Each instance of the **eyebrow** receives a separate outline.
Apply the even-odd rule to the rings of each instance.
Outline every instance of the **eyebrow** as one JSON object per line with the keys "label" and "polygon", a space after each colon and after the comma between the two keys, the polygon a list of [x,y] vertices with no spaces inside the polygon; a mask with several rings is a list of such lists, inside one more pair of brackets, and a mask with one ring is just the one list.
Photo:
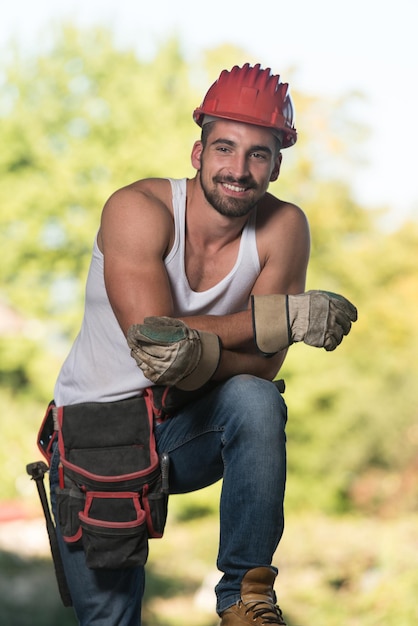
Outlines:
{"label": "eyebrow", "polygon": [[[253,145],[252,147],[251,145],[249,152],[263,152],[267,153],[271,155],[273,154],[273,152],[268,146],[264,145]],[[211,145],[225,144],[230,146],[232,147],[236,147],[237,143],[229,139],[223,138],[221,137],[211,142]]]}

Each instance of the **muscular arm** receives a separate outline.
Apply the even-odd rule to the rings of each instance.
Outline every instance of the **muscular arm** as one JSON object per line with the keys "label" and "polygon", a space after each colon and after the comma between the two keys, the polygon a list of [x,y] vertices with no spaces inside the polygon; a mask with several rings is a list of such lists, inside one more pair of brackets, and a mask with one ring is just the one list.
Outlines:
{"label": "muscular arm", "polygon": [[[280,211],[275,210],[276,204],[272,202],[258,224],[260,231],[257,239],[261,258],[262,270],[251,292],[255,295],[282,294],[301,294],[305,289],[306,273],[310,249],[309,227],[304,213],[297,206],[281,203]],[[194,328],[216,333],[221,338],[224,350],[217,376],[221,379],[239,373],[252,373],[259,376],[271,379],[276,375],[284,361],[287,351],[283,351],[273,357],[266,359],[256,349],[253,338],[253,327],[251,310],[224,316],[205,316],[182,318],[187,323]]]}
{"label": "muscular arm", "polygon": [[[142,323],[144,318],[150,316],[173,316],[173,304],[164,259],[171,247],[173,235],[173,219],[168,205],[170,196],[169,181],[151,180],[134,184],[117,192],[108,201],[104,207],[98,241],[104,256],[104,272],[106,288],[111,305],[125,335],[132,324]],[[277,205],[269,206],[257,225],[258,231],[257,241],[262,269],[253,289],[253,294],[288,293],[299,293],[304,290],[306,269],[309,253],[309,233],[304,214],[296,207],[281,203],[280,211],[276,211]],[[252,314],[249,310],[225,316],[198,316],[182,318],[190,327],[215,333],[220,337],[224,348],[220,365],[215,377],[223,379],[239,373],[250,373],[271,379],[275,376],[285,358],[285,351],[269,359],[264,358],[256,350],[253,339]]]}
{"label": "muscular arm", "polygon": [[163,261],[165,255],[170,246],[172,234],[172,217],[167,207],[154,190],[169,183],[165,181],[142,181],[116,192],[107,202],[103,210],[98,239],[99,246],[104,256],[104,279],[109,300],[118,321],[125,335],[132,324],[141,323],[146,316],[173,316],[173,306],[169,283]]}

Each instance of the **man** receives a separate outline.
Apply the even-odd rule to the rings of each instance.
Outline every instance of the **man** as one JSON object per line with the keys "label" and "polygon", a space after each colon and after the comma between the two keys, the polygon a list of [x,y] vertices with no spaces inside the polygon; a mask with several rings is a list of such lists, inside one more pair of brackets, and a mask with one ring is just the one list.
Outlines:
{"label": "man", "polygon": [[[274,382],[289,345],[297,340],[333,351],[356,319],[356,309],[343,297],[319,291],[304,293],[309,251],[309,230],[305,214],[294,205],[275,198],[267,192],[269,184],[280,176],[281,150],[296,143],[293,109],[287,85],[267,69],[247,64],[222,73],[193,114],[202,131],[202,138],[193,145],[191,159],[197,175],[191,180],[148,179],[138,181],[114,193],[104,206],[87,283],[85,313],[81,330],[58,378],[54,394],[57,406],[91,402],[112,402],[138,395],[154,383],[193,392],[191,401],[154,428],[158,450],[170,455],[169,493],[187,492],[207,486],[223,477],[220,511],[220,538],[218,566],[223,574],[216,588],[217,608],[222,626],[286,624],[272,590],[277,571],[271,564],[283,530],[283,503],[286,471],[285,444],[286,407]],[[80,625],[128,626],[139,625],[144,579],[144,567],[115,570],[89,570],[82,549],[61,545],[65,569]],[[58,483],[58,452],[51,463],[51,487]]]}

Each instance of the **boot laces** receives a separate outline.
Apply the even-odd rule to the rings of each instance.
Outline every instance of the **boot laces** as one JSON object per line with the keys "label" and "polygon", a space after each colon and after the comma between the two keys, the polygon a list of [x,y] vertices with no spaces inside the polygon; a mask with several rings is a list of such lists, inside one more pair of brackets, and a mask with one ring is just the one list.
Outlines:
{"label": "boot laces", "polygon": [[282,612],[278,605],[274,605],[263,601],[255,601],[248,605],[246,609],[246,614],[253,612],[253,619],[262,618],[262,624],[274,624],[282,626],[286,626],[286,622],[284,621]]}

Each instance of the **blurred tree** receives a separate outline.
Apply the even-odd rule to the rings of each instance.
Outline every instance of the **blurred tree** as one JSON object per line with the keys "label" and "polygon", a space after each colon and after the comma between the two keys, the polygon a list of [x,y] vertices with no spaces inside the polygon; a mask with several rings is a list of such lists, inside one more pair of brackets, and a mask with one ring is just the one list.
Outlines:
{"label": "blurred tree", "polygon": [[[25,466],[38,423],[35,412],[50,398],[54,378],[68,344],[77,331],[81,316],[85,276],[103,202],[117,188],[145,176],[187,176],[193,173],[188,156],[199,131],[191,122],[191,114],[207,87],[223,67],[253,59],[231,46],[219,47],[192,64],[184,60],[177,40],[167,40],[153,60],[142,61],[132,51],[116,49],[108,31],[65,28],[58,32],[50,49],[28,58],[16,51],[3,60],[0,70],[0,179],[0,243],[2,254],[0,269],[1,297],[19,313],[23,324],[20,330],[0,335],[0,395],[7,409],[5,434],[8,445],[0,448],[0,466],[7,466],[6,484],[10,494],[17,488],[11,479]],[[364,210],[352,197],[349,174],[361,164],[361,143],[368,134],[351,113],[361,95],[353,94],[327,101],[292,91],[297,113],[298,143],[294,149],[284,151],[282,174],[271,190],[281,197],[301,205],[310,218],[313,246],[307,286],[345,293],[359,307],[359,321],[341,347],[332,354],[298,345],[291,348],[282,373],[287,381],[286,399],[289,405],[289,507],[312,506],[335,511],[349,508],[359,493],[361,478],[372,471],[401,472],[412,465],[417,443],[415,383],[418,333],[413,324],[418,302],[416,256],[418,225],[410,224],[391,234],[379,229],[379,214]],[[375,501],[386,495],[373,493]]]}
{"label": "blurred tree", "polygon": [[[359,306],[359,319],[350,335],[334,354],[310,350],[305,346],[294,346],[291,350],[283,372],[288,382],[287,398],[290,410],[289,429],[290,483],[294,477],[295,483],[288,493],[293,506],[304,506],[308,503],[332,510],[344,510],[351,507],[361,493],[361,506],[367,511],[377,512],[392,502],[391,514],[406,508],[415,509],[418,495],[416,454],[418,439],[417,421],[418,403],[416,394],[418,334],[414,324],[418,304],[417,283],[417,270],[413,262],[413,251],[418,244],[418,228],[416,224],[408,224],[395,233],[366,232],[350,241],[343,237],[335,240],[335,255],[329,252],[328,259],[314,261],[308,287],[320,286],[345,293]],[[401,488],[401,477],[412,473],[415,480],[409,480],[406,490]]]}
{"label": "blurred tree", "polygon": [[20,331],[0,332],[0,400],[4,408],[0,465],[5,471],[0,496],[13,493],[25,484],[24,467],[34,452],[34,434],[42,416],[42,405],[51,399],[55,377],[69,344],[77,332],[82,313],[84,285],[92,246],[103,203],[114,190],[141,177],[165,175],[181,176],[191,172],[189,157],[192,141],[198,134],[190,123],[192,110],[198,99],[189,86],[189,69],[175,40],[168,40],[151,62],[143,62],[131,51],[116,50],[109,31],[99,29],[81,30],[66,25],[56,33],[48,50],[27,57],[14,48],[0,61],[0,178],[0,248],[2,252],[0,279],[2,301],[13,307],[21,320]]}
{"label": "blurred tree", "polygon": [[191,108],[195,102],[188,88],[188,68],[181,56],[176,42],[169,41],[152,62],[143,64],[133,53],[116,51],[108,33],[100,30],[80,31],[68,27],[58,34],[53,49],[32,59],[16,57],[4,70],[5,78],[0,98],[0,142],[8,148],[0,154],[0,173],[3,183],[0,191],[1,213],[0,244],[4,256],[0,271],[2,290],[16,307],[37,318],[59,320],[60,332],[73,336],[79,319],[83,280],[101,208],[108,195],[116,188],[140,177],[160,175],[168,170],[180,176],[180,165],[189,161]]}
{"label": "blurred tree", "polygon": [[[418,224],[406,224],[396,232],[387,233],[378,226],[383,211],[367,211],[354,200],[347,179],[331,174],[331,168],[321,165],[330,161],[335,172],[343,172],[352,140],[366,135],[360,126],[352,137],[352,124],[344,125],[344,117],[336,124],[330,108],[325,105],[322,111],[323,120],[311,126],[306,148],[302,146],[300,159],[296,148],[286,174],[286,160],[282,169],[286,184],[284,197],[291,195],[291,182],[296,181],[296,197],[306,194],[301,204],[309,216],[312,235],[312,249],[307,288],[321,288],[343,293],[359,307],[359,320],[336,353],[328,354],[301,346],[291,348],[282,373],[288,379],[289,427],[290,484],[295,478],[295,488],[288,491],[289,506],[317,506],[331,510],[344,510],[351,507],[364,477],[378,468],[387,476],[389,471],[398,474],[415,465],[417,438],[415,425],[418,405],[414,390],[417,373],[416,358],[418,333],[412,322],[418,305],[417,279],[418,270],[414,261],[414,251],[418,244]],[[390,490],[379,472],[363,505],[370,510],[378,510],[381,501],[393,496],[400,482],[392,480]],[[304,106],[312,107],[312,100],[301,97],[296,109],[304,116]],[[332,141],[332,128],[339,127],[341,145]],[[405,502],[411,503],[411,494],[406,494]],[[396,499],[398,506],[403,495],[399,494]]]}

